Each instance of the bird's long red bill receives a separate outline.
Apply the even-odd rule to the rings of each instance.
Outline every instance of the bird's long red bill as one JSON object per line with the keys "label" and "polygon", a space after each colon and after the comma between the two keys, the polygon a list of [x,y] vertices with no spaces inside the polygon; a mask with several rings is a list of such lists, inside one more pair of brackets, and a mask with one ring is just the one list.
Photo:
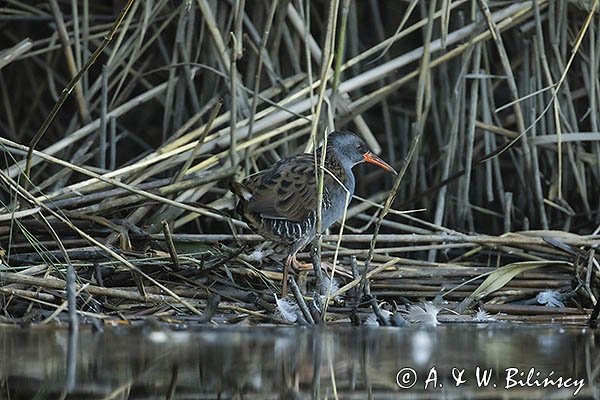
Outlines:
{"label": "bird's long red bill", "polygon": [[363,155],[363,157],[365,161],[378,166],[396,175],[397,175],[397,172],[386,162],[380,158],[380,157],[369,151]]}

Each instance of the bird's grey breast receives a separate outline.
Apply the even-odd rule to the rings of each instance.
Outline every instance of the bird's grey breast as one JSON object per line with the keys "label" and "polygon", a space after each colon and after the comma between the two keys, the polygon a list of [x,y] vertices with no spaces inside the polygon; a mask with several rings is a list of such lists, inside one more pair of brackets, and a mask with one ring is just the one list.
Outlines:
{"label": "bird's grey breast", "polygon": [[351,201],[355,186],[355,180],[351,170],[346,173],[344,185],[342,186],[339,181],[336,180],[334,184],[324,190],[323,196],[322,227],[322,232],[330,227],[342,218],[347,205]]}

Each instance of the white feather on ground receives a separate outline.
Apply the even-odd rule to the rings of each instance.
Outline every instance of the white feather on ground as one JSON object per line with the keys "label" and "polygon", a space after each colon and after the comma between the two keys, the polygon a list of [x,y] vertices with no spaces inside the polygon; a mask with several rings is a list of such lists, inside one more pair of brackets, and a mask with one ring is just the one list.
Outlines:
{"label": "white feather on ground", "polygon": [[288,299],[280,299],[275,296],[277,307],[282,318],[288,321],[293,323],[297,321],[298,317],[298,313],[300,312],[299,308],[297,304],[287,300]]}
{"label": "white feather on ground", "polygon": [[240,257],[245,261],[252,263],[256,262],[260,265],[269,257],[274,254],[273,246],[271,242],[267,241],[263,242],[254,248],[254,250],[249,254],[241,254]]}
{"label": "white feather on ground", "polygon": [[564,300],[564,296],[558,291],[554,290],[546,290],[541,292],[537,295],[536,299],[538,303],[550,307],[565,308]]}
{"label": "white feather on ground", "polygon": [[340,287],[339,281],[335,280],[336,279],[331,280],[328,275],[324,274],[323,273],[323,278],[319,286],[319,291],[322,295],[322,300],[324,301],[327,294],[332,294],[338,291]]}
{"label": "white feather on ground", "polygon": [[406,320],[412,323],[427,324],[435,326],[439,323],[437,316],[441,309],[441,308],[437,306],[431,302],[423,302],[422,306],[418,305],[412,305],[408,306],[408,310],[404,312]]}
{"label": "white feather on ground", "polygon": [[478,322],[490,322],[497,321],[496,318],[483,309],[479,308],[479,309],[473,317],[473,321]]}

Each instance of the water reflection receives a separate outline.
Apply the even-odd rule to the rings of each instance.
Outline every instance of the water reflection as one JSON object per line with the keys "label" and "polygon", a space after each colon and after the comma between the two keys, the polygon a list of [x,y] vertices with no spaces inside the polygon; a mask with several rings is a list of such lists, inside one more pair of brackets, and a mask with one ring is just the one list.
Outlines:
{"label": "water reflection", "polygon": [[[594,330],[574,328],[507,326],[496,324],[488,326],[449,325],[432,328],[323,329],[262,327],[256,328],[205,328],[193,331],[173,331],[156,328],[113,328],[97,335],[84,328],[79,334],[75,387],[66,398],[229,398],[262,399],[315,398],[366,399],[371,395],[375,398],[426,398],[537,397],[570,398],[577,387],[557,389],[555,383],[546,388],[525,388],[518,385],[506,391],[506,368],[514,368],[525,372],[524,379],[531,368],[535,368],[533,377],[540,381],[553,371],[552,378],[585,379],[585,385],[577,397],[597,396],[599,355],[596,344],[598,336]],[[56,398],[61,396],[67,377],[68,330],[39,328],[26,329],[2,328],[0,332],[0,398]],[[416,372],[417,382],[411,389],[401,389],[397,383],[397,372],[404,368],[411,368]],[[489,384],[478,387],[475,377],[476,367],[492,370]],[[456,388],[456,379],[462,369],[464,382]],[[428,389],[424,387],[429,376]]]}

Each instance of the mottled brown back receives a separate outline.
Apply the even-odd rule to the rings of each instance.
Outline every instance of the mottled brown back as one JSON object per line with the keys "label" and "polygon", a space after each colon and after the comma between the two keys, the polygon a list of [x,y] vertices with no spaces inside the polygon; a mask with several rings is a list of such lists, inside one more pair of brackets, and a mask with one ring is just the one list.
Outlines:
{"label": "mottled brown back", "polygon": [[[252,194],[249,204],[249,210],[264,218],[277,219],[284,219],[294,222],[301,222],[317,209],[317,187],[315,177],[315,167],[313,154],[301,154],[293,157],[281,160],[270,168],[248,178],[243,182]],[[327,158],[326,167],[344,183],[344,174],[340,164]],[[324,187],[330,187],[338,184],[330,174],[324,173]]]}

